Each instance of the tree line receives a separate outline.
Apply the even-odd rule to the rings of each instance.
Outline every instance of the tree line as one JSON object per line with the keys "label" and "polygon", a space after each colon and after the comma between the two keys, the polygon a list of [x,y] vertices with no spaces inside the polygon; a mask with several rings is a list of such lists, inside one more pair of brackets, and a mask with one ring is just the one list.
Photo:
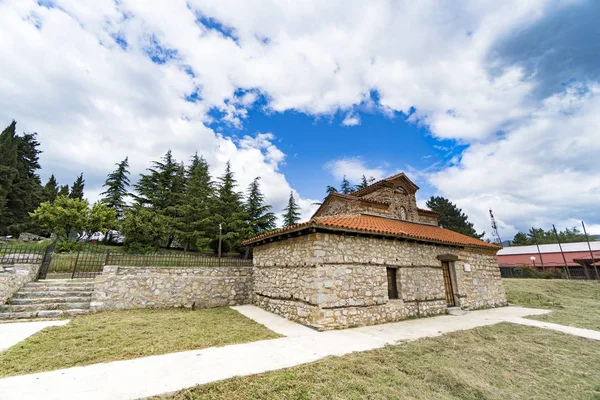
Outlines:
{"label": "tree line", "polygon": [[[554,229],[545,230],[541,228],[535,228],[531,227],[528,232],[523,232],[521,231],[516,234],[511,242],[512,246],[532,245],[539,244],[549,244],[564,243],[585,242],[586,240],[586,235],[577,228],[578,227],[567,228],[563,231],[557,230],[556,234]],[[587,239],[590,241],[594,241],[597,239],[593,236],[588,236]]]}
{"label": "tree line", "polygon": [[[229,161],[223,175],[213,179],[209,172],[209,167],[204,157],[194,154],[186,164],[173,158],[170,149],[160,160],[154,161],[135,183],[131,184],[128,157],[116,164],[116,169],[107,176],[99,201],[91,205],[84,198],[85,181],[81,173],[72,185],[59,185],[53,174],[43,186],[37,172],[40,168],[38,157],[40,152],[36,134],[16,135],[15,121],[0,134],[0,235],[16,235],[25,231],[41,234],[53,234],[63,242],[74,242],[101,231],[106,241],[111,242],[113,233],[118,232],[124,237],[125,245],[134,250],[156,249],[160,247],[202,251],[216,250],[220,230],[223,251],[241,251],[241,241],[276,228],[277,219],[261,190],[259,177],[255,178],[244,193],[240,192]],[[294,225],[300,221],[300,209],[292,192],[282,216],[284,226]]]}

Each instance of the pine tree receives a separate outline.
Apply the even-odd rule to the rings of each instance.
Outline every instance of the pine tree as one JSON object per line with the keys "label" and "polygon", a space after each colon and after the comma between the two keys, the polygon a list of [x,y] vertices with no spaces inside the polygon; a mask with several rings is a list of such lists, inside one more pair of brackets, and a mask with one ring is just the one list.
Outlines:
{"label": "pine tree", "polygon": [[196,154],[192,158],[191,162],[186,172],[186,180],[183,203],[180,208],[180,225],[179,229],[185,242],[184,250],[187,250],[191,245],[197,249],[207,249],[209,245],[210,240],[216,236],[217,230],[214,223],[212,223],[212,213],[211,207],[213,203],[215,194],[214,186],[209,171],[209,167],[205,159]]}
{"label": "pine tree", "polygon": [[291,191],[289,199],[288,204],[284,209],[283,218],[283,227],[288,227],[292,226],[296,224],[300,221],[300,211],[299,213],[300,208],[297,204],[293,195],[293,191]]}
{"label": "pine tree", "polygon": [[256,177],[253,182],[249,185],[246,206],[246,210],[248,214],[248,219],[250,227],[253,231],[253,235],[257,235],[263,232],[271,230],[276,227],[276,215],[270,211],[272,207],[265,203],[265,199],[260,189],[260,185],[259,183],[260,177]]}
{"label": "pine tree", "polygon": [[326,190],[327,194],[336,193],[339,191],[334,187],[332,186],[327,185]]}
{"label": "pine tree", "polygon": [[82,200],[84,196],[84,191],[85,181],[83,177],[83,173],[81,173],[77,178],[71,187],[69,197],[73,199],[77,199]]}
{"label": "pine tree", "polygon": [[67,185],[61,185],[59,190],[58,192],[58,196],[64,196],[69,197],[69,186]]}
{"label": "pine tree", "polygon": [[43,189],[43,201],[53,202],[56,198],[58,196],[59,190],[58,184],[56,179],[54,175],[51,175]]}
{"label": "pine tree", "polygon": [[249,236],[249,227],[247,221],[248,217],[242,201],[242,195],[236,191],[237,183],[231,170],[230,162],[227,162],[225,173],[218,180],[217,196],[214,213],[216,226],[221,223],[225,250],[239,251],[240,249],[242,240]]}
{"label": "pine tree", "polygon": [[178,220],[180,211],[185,187],[185,167],[177,162],[172,156],[171,149],[161,159],[161,161],[154,161],[151,168],[148,168],[149,173],[140,175],[140,178],[134,186],[137,193],[133,195],[138,206],[146,207],[163,216],[167,224],[165,231],[167,232],[166,243],[167,248],[170,248],[176,237],[180,233],[178,229],[179,225]]}
{"label": "pine tree", "polygon": [[347,179],[345,175],[344,175],[340,188],[342,193],[345,194],[349,194],[353,191],[353,187]]}
{"label": "pine tree", "polygon": [[128,156],[124,160],[116,164],[117,168],[113,172],[108,175],[103,187],[107,190],[101,193],[102,199],[102,203],[116,211],[118,219],[122,219],[126,204],[125,200],[128,195],[128,187],[130,186]]}
{"label": "pine tree", "polygon": [[41,182],[37,171],[40,167],[38,159],[41,152],[38,148],[39,144],[36,138],[37,134],[24,134],[20,137],[16,133],[16,124],[14,120],[0,135],[0,233],[5,233],[17,234],[35,227],[31,224],[29,213],[36,209],[41,201],[42,191]]}
{"label": "pine tree", "polygon": [[367,187],[368,186],[375,182],[375,178],[373,177],[372,176],[367,179],[365,175],[362,175],[361,180],[361,181],[357,186],[356,184],[355,190],[357,191]]}
{"label": "pine tree", "polygon": [[442,197],[432,197],[426,202],[427,207],[434,211],[440,212],[439,220],[439,224],[443,227],[450,230],[461,233],[465,235],[480,239],[484,236],[485,232],[478,234],[474,228],[474,224],[468,221],[468,216],[462,212],[463,211],[454,204],[448,200]]}

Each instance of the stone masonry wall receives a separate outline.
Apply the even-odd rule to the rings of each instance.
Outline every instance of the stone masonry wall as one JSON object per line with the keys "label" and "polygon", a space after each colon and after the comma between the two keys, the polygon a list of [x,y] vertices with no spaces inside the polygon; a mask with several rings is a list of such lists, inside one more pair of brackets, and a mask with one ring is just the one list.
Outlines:
{"label": "stone masonry wall", "polygon": [[[440,258],[456,259],[450,263],[455,276],[455,300],[457,305],[470,309],[505,305],[506,301],[494,252],[404,241],[320,233],[307,235],[254,247],[255,282],[253,300],[256,305],[294,320],[321,330],[393,321],[412,316],[434,315],[446,312],[445,290]],[[388,267],[397,269],[396,275],[399,299],[388,299],[386,271]]]}
{"label": "stone masonry wall", "polygon": [[34,281],[37,277],[40,266],[39,264],[16,264],[12,265],[6,265],[4,266],[0,265],[0,305],[3,305],[9,299],[26,283]]}
{"label": "stone masonry wall", "polygon": [[96,276],[91,306],[92,310],[128,309],[137,308],[167,308],[171,307],[204,308],[251,303],[252,287],[252,267],[210,267],[188,268],[132,267],[105,266],[102,275]]}

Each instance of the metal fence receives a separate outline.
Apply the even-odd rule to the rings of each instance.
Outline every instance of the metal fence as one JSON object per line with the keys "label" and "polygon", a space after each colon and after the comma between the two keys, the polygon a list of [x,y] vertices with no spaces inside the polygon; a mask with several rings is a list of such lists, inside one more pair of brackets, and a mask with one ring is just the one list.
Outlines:
{"label": "metal fence", "polygon": [[187,268],[192,267],[252,267],[252,261],[237,254],[230,254],[224,255],[220,258],[212,254],[179,251],[175,250],[146,253],[126,253],[123,248],[89,243],[78,243],[71,252],[55,252],[56,242],[40,244],[28,245],[17,243],[0,244],[0,264],[37,263],[41,265],[38,279],[46,279],[50,278],[61,279],[93,278],[101,274],[104,266],[109,265],[143,267]]}
{"label": "metal fence", "polygon": [[[586,280],[584,279],[598,280],[600,277],[596,276],[595,270],[588,268],[586,276],[586,270],[581,266],[569,266],[568,269],[570,279]],[[500,267],[501,277],[504,278],[526,278],[539,277],[537,276],[533,276],[527,272],[527,268],[511,267]],[[550,267],[543,269],[539,268],[535,268],[535,271],[539,273],[544,273],[544,272],[554,279],[567,279],[566,271],[566,267],[562,266],[563,267]],[[529,267],[530,269],[534,269],[533,267]]]}
{"label": "metal fence", "polygon": [[0,264],[9,265],[35,263],[41,263],[42,260],[46,251],[47,245],[41,245],[19,243],[17,246],[10,243],[6,243],[4,244],[0,244]]}

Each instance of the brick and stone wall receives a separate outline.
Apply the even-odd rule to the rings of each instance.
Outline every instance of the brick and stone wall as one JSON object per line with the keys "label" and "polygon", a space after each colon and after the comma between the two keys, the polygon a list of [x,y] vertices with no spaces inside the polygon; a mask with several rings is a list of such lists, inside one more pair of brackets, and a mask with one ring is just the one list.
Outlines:
{"label": "brick and stone wall", "polygon": [[36,280],[40,265],[41,264],[28,264],[0,265],[0,305],[5,304],[7,300],[11,298],[20,288],[27,283]]}
{"label": "brick and stone wall", "polygon": [[102,274],[96,277],[92,298],[91,309],[96,310],[127,309],[138,308],[168,308],[173,307],[204,308],[251,303],[253,272],[252,267],[210,267],[188,268],[133,267],[105,266]]}
{"label": "brick and stone wall", "polygon": [[[401,320],[408,317],[440,314],[446,312],[447,307],[441,259],[449,259],[455,279],[455,300],[458,306],[471,309],[506,305],[506,300],[494,251],[410,242],[406,241],[323,233],[313,233],[308,235],[262,245],[254,247],[255,278],[253,300],[256,305],[291,319],[321,330]],[[387,268],[395,268],[399,298],[389,300],[387,287]]]}

